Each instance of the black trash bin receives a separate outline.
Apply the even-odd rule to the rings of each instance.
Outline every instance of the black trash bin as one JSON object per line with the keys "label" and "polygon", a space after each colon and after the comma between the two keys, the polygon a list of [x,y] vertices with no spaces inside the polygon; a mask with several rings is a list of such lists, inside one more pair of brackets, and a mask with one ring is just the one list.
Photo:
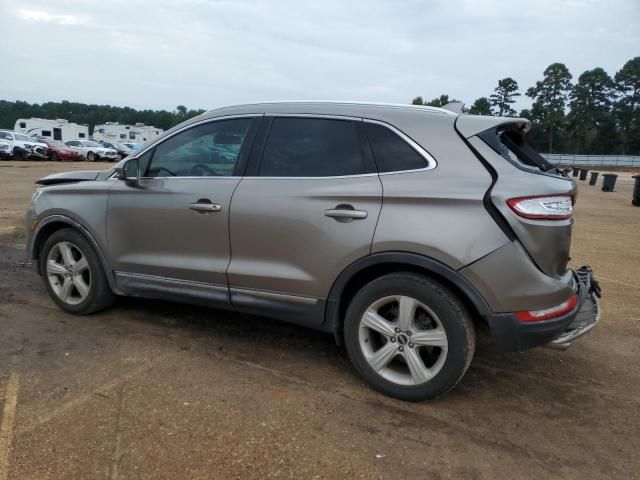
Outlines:
{"label": "black trash bin", "polygon": [[584,180],[583,181],[587,179],[588,170],[586,169],[581,169],[580,174],[580,180]]}
{"label": "black trash bin", "polygon": [[578,176],[580,172],[580,168],[574,166],[572,171],[573,177],[578,177]]}
{"label": "black trash bin", "polygon": [[595,185],[597,182],[598,177],[599,173],[597,172],[591,172],[590,180],[589,181],[589,185]]}
{"label": "black trash bin", "polygon": [[604,178],[602,187],[602,191],[609,192],[613,192],[614,190],[615,185],[617,177],[617,175],[615,174],[603,174],[603,178]]}
{"label": "black trash bin", "polygon": [[640,175],[636,175],[632,177],[636,180],[635,181],[632,203],[635,206],[640,206]]}

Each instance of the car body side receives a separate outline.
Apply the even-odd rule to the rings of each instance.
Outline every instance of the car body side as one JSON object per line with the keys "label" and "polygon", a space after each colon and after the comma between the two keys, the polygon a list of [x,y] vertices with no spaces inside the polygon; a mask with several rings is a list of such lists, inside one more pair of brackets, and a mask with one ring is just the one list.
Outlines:
{"label": "car body side", "polygon": [[[394,108],[372,105],[295,103],[281,104],[274,103],[225,108],[204,114],[170,130],[135,154],[137,158],[169,136],[192,125],[236,115],[271,116],[313,116],[372,120],[393,126],[426,150],[437,162],[437,168],[375,174],[328,182],[324,192],[316,193],[332,198],[331,189],[343,182],[342,195],[351,188],[356,190],[359,182],[379,182],[379,208],[373,208],[376,218],[368,243],[355,250],[338,255],[327,277],[314,278],[313,265],[325,261],[320,251],[303,275],[312,278],[307,282],[282,281],[247,289],[252,295],[242,298],[245,278],[228,270],[229,300],[212,302],[216,306],[272,316],[338,334],[345,306],[356,287],[376,275],[393,270],[414,270],[435,276],[461,295],[475,314],[491,326],[498,316],[519,310],[546,308],[564,301],[573,291],[570,271],[549,275],[539,268],[513,232],[496,222],[495,215],[510,215],[508,211],[490,212],[487,207],[487,193],[495,195],[499,204],[505,196],[523,194],[529,188],[538,193],[553,193],[566,188],[566,180],[545,177],[531,186],[519,181],[517,169],[506,162],[475,136],[480,127],[462,132],[455,127],[459,115],[419,108]],[[27,215],[28,247],[31,258],[36,259],[43,236],[64,225],[79,226],[99,251],[110,284],[115,293],[137,294],[113,269],[107,225],[109,191],[118,180],[108,172],[99,175],[95,181],[49,186]],[[171,283],[171,272],[167,272],[168,286],[161,298],[196,300],[177,282]],[[251,230],[251,225],[234,224],[234,210],[243,207],[232,199],[230,205],[230,241],[232,263],[236,230],[243,229],[242,236]],[[469,146],[470,142],[510,182],[502,182],[495,189],[493,172],[478,160]],[[293,235],[281,235],[283,250],[300,248],[300,239]],[[301,189],[299,196],[305,196],[303,180],[286,179],[279,188]],[[241,179],[236,190],[260,178],[249,174]],[[264,268],[287,268],[291,265],[269,265]],[[282,222],[283,232],[292,225]],[[331,227],[338,229],[345,226],[337,223]],[[326,246],[338,250],[341,244]],[[505,348],[514,349],[514,344],[505,344]],[[336,189],[334,197],[340,198],[340,191]]]}

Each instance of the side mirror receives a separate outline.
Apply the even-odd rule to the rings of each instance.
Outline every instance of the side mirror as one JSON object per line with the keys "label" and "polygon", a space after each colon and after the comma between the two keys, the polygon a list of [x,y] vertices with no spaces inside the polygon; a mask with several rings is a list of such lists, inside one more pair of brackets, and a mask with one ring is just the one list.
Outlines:
{"label": "side mirror", "polygon": [[124,180],[128,184],[134,185],[138,184],[140,179],[139,162],[138,158],[132,158],[124,163],[122,167],[116,167],[116,177],[120,180]]}

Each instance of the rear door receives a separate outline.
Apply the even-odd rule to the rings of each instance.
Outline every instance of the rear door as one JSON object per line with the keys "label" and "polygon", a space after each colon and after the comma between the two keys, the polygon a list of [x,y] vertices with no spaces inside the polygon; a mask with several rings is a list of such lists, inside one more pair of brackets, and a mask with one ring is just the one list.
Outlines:
{"label": "rear door", "polygon": [[111,262],[121,280],[171,285],[174,291],[182,290],[186,293],[197,291],[214,295],[214,290],[227,298],[226,271],[230,258],[228,220],[232,194],[240,181],[237,169],[250,150],[251,134],[256,118],[244,117],[212,121],[192,126],[169,137],[139,157],[143,177],[138,185],[130,185],[123,181],[116,183],[110,193],[107,216],[108,249]]}
{"label": "rear door", "polygon": [[265,122],[269,132],[262,153],[258,150],[250,162],[249,171],[236,190],[231,206],[230,227],[232,259],[228,270],[231,298],[234,305],[259,312],[276,311],[281,318],[313,324],[321,322],[324,303],[333,282],[339,273],[352,262],[369,254],[372,240],[382,201],[382,187],[361,131],[362,122],[358,119],[305,117],[274,117]]}

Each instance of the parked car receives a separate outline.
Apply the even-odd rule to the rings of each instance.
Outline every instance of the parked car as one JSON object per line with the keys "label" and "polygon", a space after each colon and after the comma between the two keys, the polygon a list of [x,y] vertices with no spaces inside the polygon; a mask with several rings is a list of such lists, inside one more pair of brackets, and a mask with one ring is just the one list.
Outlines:
{"label": "parked car", "polygon": [[116,150],[120,159],[122,159],[130,155],[136,151],[129,147],[124,144],[117,142],[100,141],[99,143],[106,148],[110,148]]}
{"label": "parked car", "polygon": [[130,148],[135,151],[140,150],[143,146],[143,144],[137,143],[124,143],[122,144]]}
{"label": "parked car", "polygon": [[79,151],[66,146],[63,142],[46,138],[39,139],[48,146],[48,158],[53,161],[80,161],[85,159]]}
{"label": "parked car", "polygon": [[8,144],[11,157],[17,160],[23,160],[28,158],[39,159],[47,159],[47,145],[34,138],[23,134],[6,130],[0,130],[0,141]]}
{"label": "parked car", "polygon": [[547,162],[526,143],[527,119],[454,114],[445,110],[423,107],[314,102],[259,104],[222,108],[182,123],[112,169],[101,172],[72,172],[44,177],[27,214],[27,252],[54,302],[67,312],[86,315],[111,306],[117,294],[203,304],[276,318],[329,332],[345,347],[356,370],[367,383],[385,394],[405,400],[423,400],[443,395],[461,380],[474,356],[477,328],[487,329],[500,349],[521,350],[545,344],[563,348],[592,329],[600,319],[599,286],[588,267],[572,270],[568,264],[576,186],[570,177]]}
{"label": "parked car", "polygon": [[11,159],[12,157],[11,148],[11,144],[5,140],[0,140],[0,159]]}
{"label": "parked car", "polygon": [[79,140],[74,140],[65,142],[65,145],[81,153],[84,158],[89,161],[97,161],[102,160],[115,161],[119,159],[118,154],[114,149],[104,147],[94,141],[78,139]]}

